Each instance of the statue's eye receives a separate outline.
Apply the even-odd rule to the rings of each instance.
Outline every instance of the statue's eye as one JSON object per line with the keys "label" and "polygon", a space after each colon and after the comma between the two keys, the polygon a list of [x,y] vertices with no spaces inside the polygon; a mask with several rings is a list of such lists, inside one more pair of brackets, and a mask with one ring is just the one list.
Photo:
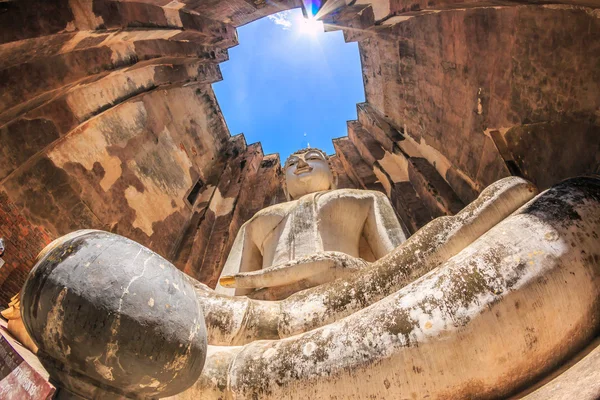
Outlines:
{"label": "statue's eye", "polygon": [[290,159],[288,162],[288,166],[292,166],[296,164],[297,164],[298,160],[297,158],[293,158],[295,159]]}
{"label": "statue's eye", "polygon": [[307,160],[323,160],[323,157],[319,154],[315,153],[311,153],[304,158]]}

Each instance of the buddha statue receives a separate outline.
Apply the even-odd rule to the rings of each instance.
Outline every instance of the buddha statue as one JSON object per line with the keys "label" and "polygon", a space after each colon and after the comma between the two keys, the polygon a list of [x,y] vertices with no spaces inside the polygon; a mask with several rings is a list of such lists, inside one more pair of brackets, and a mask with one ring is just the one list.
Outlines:
{"label": "buddha statue", "polygon": [[399,222],[388,198],[380,192],[364,190],[336,189],[334,177],[326,154],[319,149],[309,148],[294,152],[284,164],[287,202],[263,209],[243,225],[239,231],[221,275],[218,293],[233,295],[246,295],[254,299],[276,300],[284,298],[297,291],[325,283],[354,273],[387,254],[406,240],[406,234]]}
{"label": "buddha statue", "polygon": [[21,312],[24,324],[54,382],[76,398],[110,398],[235,399],[372,398],[506,398],[551,373],[593,340],[600,328],[600,180],[594,177],[570,179],[538,195],[535,186],[519,177],[504,178],[482,191],[477,199],[455,215],[436,218],[407,239],[386,197],[374,191],[337,190],[325,154],[313,148],[293,154],[285,165],[288,202],[261,210],[240,229],[220,280],[221,286],[214,290],[188,276],[151,250],[121,236],[101,231],[78,231],[54,241],[40,256],[21,293]]}

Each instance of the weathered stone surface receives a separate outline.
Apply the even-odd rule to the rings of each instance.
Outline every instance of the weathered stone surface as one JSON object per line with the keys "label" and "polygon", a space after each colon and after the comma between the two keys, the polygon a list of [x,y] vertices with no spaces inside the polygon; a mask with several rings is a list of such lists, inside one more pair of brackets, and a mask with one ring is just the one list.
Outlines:
{"label": "weathered stone surface", "polygon": [[151,28],[160,27],[175,27],[198,31],[204,34],[210,34],[214,38],[230,38],[231,29],[228,25],[239,26],[279,11],[302,6],[302,2],[298,0],[278,0],[267,3],[242,0],[234,0],[223,2],[216,0],[208,1],[188,0],[181,2],[146,0],[53,0],[42,2],[35,0],[12,1],[8,0],[1,3],[0,24],[4,29],[0,33],[0,44],[29,38],[79,30],[100,30],[108,28],[145,27]]}
{"label": "weathered stone surface", "polygon": [[291,201],[262,209],[244,224],[238,233],[222,273],[216,292],[231,295],[245,295],[266,300],[278,300],[304,289],[352,274],[356,274],[370,263],[381,258],[406,240],[406,234],[402,228],[388,199],[380,192],[336,189],[326,155],[321,150],[309,148],[295,152],[287,160],[284,167],[287,195]]}
{"label": "weathered stone surface", "polygon": [[447,183],[439,174],[435,168],[424,158],[411,157],[409,160],[409,179],[415,188],[420,197],[427,205],[433,216],[446,215],[451,215],[456,213],[462,209],[464,205]]}
{"label": "weathered stone surface", "polygon": [[214,46],[209,46],[194,42],[191,38],[177,39],[178,30],[151,30],[145,31],[102,33],[81,33],[61,34],[46,38],[36,38],[0,46],[0,73],[2,93],[0,97],[0,110],[6,110],[32,99],[49,91],[55,90],[84,78],[134,64],[138,61],[162,57],[182,57],[199,58],[207,61],[222,62],[228,58],[227,50]]}
{"label": "weathered stone surface", "polygon": [[[596,111],[600,103],[596,88],[598,84],[597,51],[600,24],[596,10],[559,5],[545,6],[498,7],[451,10],[413,16],[391,18],[383,23],[387,28],[375,29],[371,34],[359,39],[367,102],[404,129],[404,135],[413,139],[422,154],[468,203],[482,187],[509,173],[484,131],[497,130],[503,132],[521,124],[545,123],[537,135],[560,136],[549,124],[556,122],[576,129],[583,123],[598,126]],[[530,165],[542,165],[536,160],[542,156],[547,167],[543,177],[525,176],[538,181],[557,183],[548,161],[552,156],[531,150],[525,157],[531,157]],[[570,160],[562,162],[573,166],[569,174],[589,173],[596,169],[597,165]],[[578,140],[562,145],[562,154],[578,155]],[[585,157],[593,159],[598,150],[594,147]]]}
{"label": "weathered stone surface", "polygon": [[396,211],[410,232],[414,233],[429,222],[430,222],[433,217],[419,196],[410,182],[399,182],[395,183],[390,183],[390,192],[389,196]]}
{"label": "weathered stone surface", "polygon": [[[241,347],[213,349],[208,358],[207,375],[203,375],[196,385],[177,398],[186,399],[199,395],[216,399],[226,395],[244,398],[301,398],[326,395],[344,398],[360,397],[385,398],[402,396],[408,390],[417,397],[463,398],[468,397],[506,397],[566,360],[574,351],[594,338],[600,321],[593,317],[598,311],[598,238],[592,234],[600,227],[600,181],[583,178],[564,182],[532,200],[440,267],[377,303],[336,323],[283,340],[257,341]],[[556,318],[558,310],[571,318]]]}
{"label": "weathered stone surface", "polygon": [[[0,138],[4,144],[0,164],[0,186],[33,222],[58,235],[80,228],[104,228],[122,233],[152,247],[162,255],[173,256],[193,213],[185,198],[198,181],[207,184],[215,180],[224,164],[218,155],[228,142],[229,134],[211,89],[205,85],[221,78],[217,63],[227,57],[225,49],[237,41],[233,27],[187,11],[133,3],[127,5],[101,1],[69,1],[72,12],[54,15],[67,26],[58,32],[40,17],[39,36],[17,30],[14,36],[8,36],[0,49],[3,60],[0,73],[3,87],[0,110]],[[88,29],[120,28],[137,24],[151,29],[126,31],[92,31]],[[12,16],[17,19],[32,13],[19,6],[8,3],[8,9],[21,10]],[[100,13],[114,6],[119,15]],[[10,42],[11,37],[25,39]],[[32,7],[34,2],[22,2]]]}
{"label": "weathered stone surface", "polygon": [[337,180],[337,188],[356,188],[358,187],[351,179],[348,174],[345,170],[341,161],[338,155],[332,155],[329,159],[330,163],[334,176]]}
{"label": "weathered stone surface", "polygon": [[525,176],[531,177],[532,181],[544,188],[548,187],[555,181],[565,179],[582,171],[595,172],[600,172],[600,152],[592,150],[600,148],[600,125],[590,122],[562,121],[560,122],[548,122],[518,126],[510,129],[504,135],[512,158],[519,167],[519,171]]}
{"label": "weathered stone surface", "polygon": [[73,10],[69,7],[65,7],[64,0],[52,0],[41,2],[33,0],[26,0],[24,1],[5,1],[0,4],[0,39],[0,43],[6,43],[39,36],[43,36],[60,32],[66,29],[71,21],[74,19]]}
{"label": "weathered stone surface", "polygon": [[[213,179],[216,154],[227,145],[228,135],[222,116],[210,87],[174,85],[148,92],[111,108],[67,134],[67,140],[56,141],[29,160],[4,180],[3,187],[11,199],[25,210],[29,218],[58,235],[82,228],[101,228],[124,234],[142,243],[151,245],[159,254],[170,256],[183,233],[181,229],[191,216],[191,209],[184,199],[199,178],[206,183]],[[33,189],[38,193],[30,198]]]}
{"label": "weathered stone surface", "polygon": [[265,16],[281,11],[302,6],[302,1],[298,0],[276,0],[267,2],[259,0],[233,0],[225,2],[217,0],[211,0],[207,1],[201,0],[185,0],[186,8],[207,16],[210,18],[232,24],[237,27],[248,23]]}
{"label": "weathered stone surface", "polygon": [[339,158],[346,172],[355,185],[360,188],[372,190],[384,191],[384,188],[378,180],[372,169],[362,158],[353,143],[347,138],[339,138],[333,140],[334,147]]}
{"label": "weathered stone surface", "polygon": [[[449,215],[457,213],[464,205],[444,179],[438,172],[425,158],[408,156],[393,143],[391,145],[391,151],[386,150],[381,146],[387,144],[385,139],[389,136],[396,138],[399,143],[404,140],[397,131],[380,116],[375,116],[376,120],[369,120],[369,128],[377,133],[382,128],[388,133],[384,136],[373,136],[357,121],[349,121],[348,126],[348,137],[364,161],[373,167],[373,171],[383,185],[389,197],[391,197],[394,184],[402,182],[410,182],[416,192],[432,216]],[[406,217],[410,219],[413,213],[409,211]],[[346,150],[349,155],[354,152]],[[413,200],[408,203],[415,203]]]}
{"label": "weathered stone surface", "polygon": [[263,158],[262,149],[259,145],[246,146],[243,136],[238,136],[233,139],[233,144],[229,156],[230,160],[218,181],[218,185],[213,194],[197,229],[193,233],[194,239],[189,257],[183,264],[183,259],[180,264],[184,272],[210,286],[215,287],[218,277],[223,266],[232,243],[229,238],[231,224],[238,205],[242,189],[249,190],[249,185],[256,174]]}
{"label": "weathered stone surface", "polygon": [[[33,229],[44,227],[51,237],[82,228],[100,228],[122,233],[176,262],[181,268],[213,285],[239,227],[259,208],[285,200],[276,185],[282,178],[270,158],[254,152],[241,182],[234,182],[229,194],[227,178],[240,164],[240,154],[254,151],[244,145],[235,156],[222,114],[208,84],[220,78],[217,63],[227,58],[225,49],[237,43],[235,27],[280,10],[300,6],[299,0],[268,1],[70,0],[0,1],[0,189]],[[330,1],[318,15],[328,22],[327,30],[344,29],[345,39],[359,42],[367,102],[358,105],[358,122],[351,123],[349,138],[338,140],[331,162],[341,188],[374,188],[385,193],[411,233],[437,215],[454,214],[494,181],[510,175],[522,175],[544,188],[570,176],[600,171],[598,134],[600,23],[596,0],[564,0],[550,6],[544,2],[506,1],[486,2],[361,0],[350,4]],[[2,289],[18,287],[28,267],[26,263],[13,270]],[[198,259],[206,259],[205,278],[198,275]],[[187,200],[197,184],[200,189],[193,205]],[[229,210],[217,218],[213,210]],[[278,331],[269,324],[268,333]]]}
{"label": "weathered stone surface", "polygon": [[211,18],[205,14],[201,14],[187,9],[184,3],[160,2],[128,1],[107,0],[103,1],[95,0],[94,5],[94,12],[105,28],[154,28],[158,27],[177,28],[183,28],[183,32],[177,35],[178,38],[194,38],[196,42],[206,44],[217,44],[222,47],[231,47],[237,44],[237,36],[235,28],[231,25]]}
{"label": "weathered stone surface", "polygon": [[0,265],[0,304],[6,306],[14,295],[19,292],[40,251],[55,238],[46,231],[36,226],[22,214],[14,203],[10,202],[5,194],[0,191],[0,236],[4,241],[5,250],[1,258]]}
{"label": "weathered stone surface", "polygon": [[358,151],[364,161],[371,166],[377,161],[381,160],[385,155],[385,151],[376,139],[372,137],[370,133],[366,131],[358,121],[348,121],[348,137]]}
{"label": "weathered stone surface", "polygon": [[52,376],[64,389],[86,398],[98,397],[115,398],[121,395],[140,397],[168,396],[181,392],[197,379],[202,369],[206,355],[206,333],[203,315],[192,287],[184,275],[155,253],[128,239],[110,233],[88,230],[73,233],[57,240],[48,247],[26,282],[22,294],[22,309],[23,321],[39,348],[38,355]]}
{"label": "weathered stone surface", "polygon": [[356,40],[363,31],[373,26],[375,22],[372,5],[360,4],[356,4],[347,7],[343,7],[330,11],[331,7],[328,5],[325,6],[321,13],[325,15],[321,18],[324,24],[325,31],[329,31],[343,29],[347,41]]}
{"label": "weathered stone surface", "polygon": [[[418,264],[425,260],[424,270],[414,271],[421,277],[389,297],[380,287],[392,279],[377,280],[364,277],[331,282],[328,295],[321,288],[300,294],[279,306],[216,295],[204,285],[195,283],[197,298],[205,309],[213,330],[225,329],[231,340],[241,340],[248,334],[272,335],[274,326],[283,335],[294,334],[293,322],[304,324],[328,307],[339,319],[349,310],[329,307],[332,296],[343,296],[344,290],[350,290],[347,300],[359,302],[361,310],[367,293],[357,289],[362,285],[377,284],[368,297],[375,303],[366,310],[357,312],[335,324],[314,330],[309,327],[299,330],[305,333],[283,341],[262,341],[209,353],[208,369],[193,386],[178,398],[192,398],[199,395],[218,398],[223,392],[253,398],[255,394],[277,398],[281,396],[302,397],[314,391],[349,396],[347,385],[336,384],[344,377],[344,364],[374,380],[367,388],[352,385],[364,395],[384,396],[403,392],[407,378],[424,396],[439,392],[445,395],[462,396],[466,393],[502,396],[514,391],[559,363],[596,332],[595,321],[590,325],[590,316],[596,313],[597,238],[593,234],[599,222],[600,184],[597,179],[584,178],[569,180],[532,200],[514,214],[513,209],[535,194],[534,187],[521,179],[506,179],[483,193],[479,200],[454,217],[441,218],[412,238],[366,272],[380,273],[387,269],[390,279],[403,278],[396,269],[408,266],[401,263],[406,256]],[[121,305],[133,282],[143,278],[146,262],[141,275],[134,274],[133,280],[106,271],[106,265],[120,266],[144,250],[148,262],[155,254],[126,239],[118,238],[118,243],[109,243],[114,236],[106,233],[82,232],[62,239],[44,253],[36,271],[59,272],[53,279],[32,280],[49,285],[47,289],[25,288],[27,312],[37,309],[29,303],[46,292],[59,297],[57,301],[42,301],[50,311],[61,305],[69,308],[55,318],[39,318],[43,322],[57,320],[51,327],[64,336],[62,321],[70,322],[77,303],[60,298],[78,285],[78,276],[86,277],[85,286],[94,280],[82,265],[95,264],[99,279],[114,279],[129,283],[117,303]],[[439,356],[455,349],[455,357],[466,357],[463,365],[471,365],[470,372],[444,376],[448,384],[426,385],[442,366],[450,365],[446,357]],[[88,393],[99,393],[97,388],[80,386],[87,379],[72,370],[67,376],[41,352],[42,358],[64,386]],[[63,363],[66,352],[70,364],[75,362],[84,346],[68,339],[55,342],[52,334],[46,342],[35,337],[41,348],[58,348],[72,342],[74,347],[53,354]],[[524,333],[524,339],[496,341],[497,351],[489,352],[490,343],[498,340],[499,330],[489,319],[503,319],[501,335],[513,335],[515,326]],[[422,371],[416,374],[396,366],[407,352]],[[568,320],[554,318],[558,306],[576,317],[575,330]],[[189,284],[167,261],[158,259],[171,278],[179,277]],[[73,293],[90,293],[84,300],[97,304],[101,298],[92,296],[95,287],[86,287]],[[96,376],[99,368],[86,358],[84,375]],[[542,319],[551,332],[528,328],[532,323]],[[360,347],[366,336],[371,342],[358,357],[352,349]],[[474,389],[468,385],[473,375],[483,382]],[[497,354],[510,354],[511,363],[499,361]],[[327,301],[319,308],[315,303],[322,294]],[[323,315],[317,324],[326,324],[332,316]],[[376,385],[377,378],[389,380],[389,385]],[[473,356],[483,362],[483,367],[469,361]],[[512,378],[506,379],[497,370],[507,370]],[[302,376],[318,377],[307,385]],[[563,346],[564,338],[571,338],[572,347]],[[576,297],[572,286],[585,289]],[[288,364],[289,356],[299,360],[293,365]],[[131,295],[133,303],[140,305],[139,297]],[[122,390],[122,382],[109,381]],[[427,271],[448,259],[439,269]],[[297,372],[291,376],[286,374],[290,367]],[[229,319],[221,320],[229,310],[232,314]],[[432,246],[432,240],[437,240],[442,247]],[[285,326],[293,329],[287,333],[280,330]],[[90,242],[77,245],[81,237]],[[394,384],[397,374],[405,377]],[[181,305],[192,313],[193,306]],[[144,358],[135,352],[137,361]],[[96,315],[84,309],[85,315]]]}
{"label": "weathered stone surface", "polygon": [[[3,114],[2,118],[7,124],[0,128],[0,139],[5,144],[0,150],[3,156],[0,160],[0,180],[6,177],[23,163],[59,138],[64,136],[84,122],[108,109],[139,95],[154,90],[158,87],[191,82],[201,85],[211,83],[221,79],[218,66],[195,60],[161,58],[138,63],[134,67],[126,68],[104,76],[96,77],[88,82],[83,82],[52,93],[43,105],[27,103],[17,110]],[[18,138],[25,133],[30,140],[24,142]],[[25,105],[29,105],[33,109],[23,113]],[[11,117],[17,113],[22,115],[11,121]]]}
{"label": "weathered stone surface", "polygon": [[[238,43],[234,27],[278,10],[298,6],[298,2],[278,2],[267,5],[243,1],[225,3],[149,1],[71,0],[44,3],[42,8],[32,1],[2,3],[1,56],[0,138],[3,143],[0,160],[0,187],[31,221],[57,236],[81,228],[100,228],[118,232],[149,246],[161,254],[186,263],[191,254],[193,226],[211,219],[209,202],[228,162],[229,133],[212,92],[205,84],[221,79],[217,63],[227,58],[226,48]],[[205,231],[207,243],[225,243],[222,251],[207,262],[217,275],[231,245],[230,232],[233,236],[254,208],[284,200],[272,184],[266,186],[263,197],[245,194],[236,216],[226,213],[221,229]],[[188,197],[197,184],[200,188],[198,204],[189,204]],[[237,204],[239,191],[226,198]],[[253,158],[254,165],[261,162],[262,156]],[[59,6],[61,13],[48,11]],[[281,178],[269,175],[270,182]]]}
{"label": "weathered stone surface", "polygon": [[220,267],[222,267],[228,256],[240,227],[254,215],[261,210],[272,205],[286,201],[282,185],[280,160],[278,155],[267,155],[262,158],[259,166],[251,165],[240,191],[234,213],[229,228],[227,242],[224,249]]}
{"label": "weathered stone surface", "polygon": [[527,400],[558,400],[572,398],[576,398],[580,400],[597,400],[600,395],[600,352],[600,339],[596,339],[591,345],[571,360],[565,366],[561,366],[558,371],[554,372],[552,378],[536,390],[529,394],[520,398]]}
{"label": "weathered stone surface", "polygon": [[368,103],[358,103],[357,108],[358,120],[361,124],[379,143],[386,151],[391,152],[394,150],[394,144],[403,140],[404,140],[403,129],[392,125],[388,119],[382,115]]}
{"label": "weathered stone surface", "polygon": [[242,344],[257,340],[287,337],[332,323],[373,304],[400,289],[412,281],[426,274],[468,246],[479,237],[512,213],[537,193],[534,186],[520,178],[507,178],[486,189],[478,199],[455,216],[439,218],[431,222],[388,255],[356,274],[341,280],[331,282],[298,293],[280,302],[269,302],[252,300],[242,296],[224,296],[211,290],[205,285],[197,284],[196,289],[204,308],[209,334],[209,343],[217,345]]}

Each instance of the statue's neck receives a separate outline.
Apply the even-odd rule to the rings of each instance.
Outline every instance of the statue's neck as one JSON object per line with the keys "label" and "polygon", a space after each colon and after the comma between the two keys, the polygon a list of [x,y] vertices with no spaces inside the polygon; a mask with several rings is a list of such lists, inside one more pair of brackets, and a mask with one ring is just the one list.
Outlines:
{"label": "statue's neck", "polygon": [[299,197],[291,198],[290,201],[300,201],[307,198],[316,196],[317,195],[326,193],[330,192],[335,189],[327,189],[329,190],[317,191],[308,193],[300,195]]}

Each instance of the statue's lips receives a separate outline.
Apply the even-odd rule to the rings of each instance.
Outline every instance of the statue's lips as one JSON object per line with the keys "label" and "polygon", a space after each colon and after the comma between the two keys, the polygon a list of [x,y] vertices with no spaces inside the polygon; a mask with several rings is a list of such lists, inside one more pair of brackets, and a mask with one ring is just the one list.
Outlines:
{"label": "statue's lips", "polygon": [[294,173],[295,175],[299,175],[312,172],[313,168],[309,166],[305,167],[303,167],[295,170]]}

